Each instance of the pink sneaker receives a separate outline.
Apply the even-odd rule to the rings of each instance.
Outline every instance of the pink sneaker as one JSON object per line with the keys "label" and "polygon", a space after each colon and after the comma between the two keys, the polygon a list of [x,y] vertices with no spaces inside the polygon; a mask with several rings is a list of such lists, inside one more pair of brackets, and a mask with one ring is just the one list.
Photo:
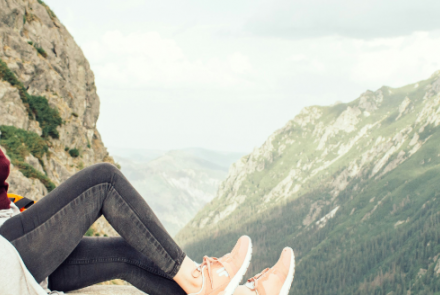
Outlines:
{"label": "pink sneaker", "polygon": [[295,262],[294,253],[292,249],[287,247],[288,248],[284,248],[279,260],[272,268],[268,268],[259,274],[248,280],[245,286],[249,288],[252,291],[256,291],[256,294],[261,295],[288,295],[294,277],[295,267]]}
{"label": "pink sneaker", "polygon": [[232,295],[246,272],[250,262],[252,254],[252,246],[251,239],[247,236],[242,236],[238,241],[231,253],[227,254],[220,259],[211,257],[204,256],[203,263],[194,270],[193,275],[196,278],[202,276],[203,281],[201,290],[197,293],[193,293],[188,295],[218,295],[221,293],[225,295]]}

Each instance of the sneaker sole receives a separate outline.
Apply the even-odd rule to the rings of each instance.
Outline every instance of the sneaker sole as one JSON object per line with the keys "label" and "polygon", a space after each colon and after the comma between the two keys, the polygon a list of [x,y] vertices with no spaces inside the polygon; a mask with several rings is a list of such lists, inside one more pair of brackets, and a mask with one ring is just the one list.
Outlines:
{"label": "sneaker sole", "polygon": [[233,295],[233,294],[241,281],[247,270],[250,264],[251,259],[252,255],[252,244],[251,239],[247,236],[246,236],[249,240],[249,245],[247,253],[244,261],[241,267],[237,273],[231,280],[227,287],[225,288],[224,293],[223,295]]}
{"label": "sneaker sole", "polygon": [[295,268],[295,260],[294,253],[292,249],[288,249],[291,251],[291,261],[288,275],[283,285],[279,294],[280,295],[288,295],[289,292],[294,278]]}

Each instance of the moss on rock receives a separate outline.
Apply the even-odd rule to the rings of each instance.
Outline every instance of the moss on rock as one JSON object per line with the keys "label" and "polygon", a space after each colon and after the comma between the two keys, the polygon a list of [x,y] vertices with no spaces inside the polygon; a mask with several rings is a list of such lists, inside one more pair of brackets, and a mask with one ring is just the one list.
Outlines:
{"label": "moss on rock", "polygon": [[44,165],[43,156],[49,153],[47,142],[35,133],[31,132],[11,126],[4,126],[0,126],[1,135],[0,140],[0,145],[4,146],[7,150],[7,153],[10,158],[13,165],[17,167],[24,176],[28,178],[34,178],[40,180],[50,193],[56,186],[47,176],[36,169],[32,166],[25,162],[26,157],[30,154],[37,158],[44,170]]}
{"label": "moss on rock", "polygon": [[34,96],[29,94],[23,84],[17,78],[13,72],[8,68],[7,64],[0,59],[0,79],[8,82],[12,86],[17,88],[21,99],[29,115],[29,117],[38,121],[43,132],[43,137],[47,137],[49,136],[55,139],[59,139],[59,134],[56,128],[62,124],[62,120],[57,109],[51,108],[46,97],[40,96]]}

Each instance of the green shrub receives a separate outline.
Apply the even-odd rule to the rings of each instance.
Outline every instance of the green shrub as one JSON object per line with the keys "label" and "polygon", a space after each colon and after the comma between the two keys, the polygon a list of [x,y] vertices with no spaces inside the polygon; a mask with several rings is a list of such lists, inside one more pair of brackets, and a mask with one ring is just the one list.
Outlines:
{"label": "green shrub", "polygon": [[51,108],[46,97],[40,96],[35,96],[28,94],[26,89],[22,83],[17,79],[15,75],[0,58],[0,79],[6,81],[18,89],[20,97],[23,103],[27,110],[29,117],[38,121],[43,132],[42,136],[45,137],[51,136],[52,138],[59,139],[59,134],[56,128],[62,124],[62,120],[57,109]]}
{"label": "green shrub", "polygon": [[14,127],[15,126],[6,126],[2,125],[0,128],[1,133],[0,144],[8,149],[8,154],[10,154],[11,159],[16,159],[20,161],[24,161],[25,157],[31,154],[39,160],[44,167],[43,158],[45,154],[48,154],[48,147],[47,142],[38,135],[38,134]]}
{"label": "green shrub", "polygon": [[77,158],[79,155],[80,154],[78,149],[76,148],[69,150],[69,154],[72,156],[70,157]]}
{"label": "green shrub", "polygon": [[[87,236],[92,237],[90,236],[100,237],[101,235],[100,233],[96,231],[94,227],[92,227],[94,226],[90,227],[84,235],[85,236]],[[102,236],[107,237],[107,235],[105,234]]]}
{"label": "green shrub", "polygon": [[24,162],[22,162],[15,160],[11,160],[12,164],[17,167],[24,176],[28,178],[34,178],[39,180],[47,189],[50,192],[56,188],[55,184],[44,174],[34,168],[30,165]]}
{"label": "green shrub", "polygon": [[43,132],[43,137],[51,136],[52,138],[59,139],[59,134],[56,127],[62,125],[62,120],[59,114],[58,110],[54,109],[50,107],[48,101],[45,97],[39,96],[31,96],[29,100],[29,104],[35,115],[38,122],[39,122]]}
{"label": "green shrub", "polygon": [[47,142],[38,135],[38,134],[14,127],[15,126],[6,126],[2,125],[0,128],[1,134],[0,141],[0,145],[4,146],[7,150],[7,153],[10,158],[13,165],[16,166],[25,177],[39,179],[45,186],[50,193],[55,187],[54,183],[44,174],[34,168],[25,162],[25,158],[30,154],[37,158],[44,170],[43,156],[49,154]]}
{"label": "green shrub", "polygon": [[28,41],[27,43],[32,46],[33,46],[34,42],[33,44],[33,41]]}
{"label": "green shrub", "polygon": [[94,236],[95,232],[93,228],[89,228],[85,234],[85,236]]}
{"label": "green shrub", "polygon": [[34,46],[38,53],[44,57],[44,58],[48,58],[46,57],[48,56],[46,52],[42,47],[39,47],[35,45]]}

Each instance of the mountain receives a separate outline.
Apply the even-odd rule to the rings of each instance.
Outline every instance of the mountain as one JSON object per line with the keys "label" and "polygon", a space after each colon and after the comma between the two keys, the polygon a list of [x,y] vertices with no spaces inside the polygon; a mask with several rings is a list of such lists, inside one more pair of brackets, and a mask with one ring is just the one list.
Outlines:
{"label": "mountain", "polygon": [[158,158],[166,153],[166,151],[160,150],[147,149],[137,148],[127,148],[113,147],[109,147],[109,151],[122,161],[127,160],[132,161],[138,163],[147,163],[153,160]]}
{"label": "mountain", "polygon": [[166,152],[152,150],[130,149],[112,149],[115,158],[122,167],[122,171],[133,185],[147,201],[171,235],[175,234],[207,203],[213,199],[221,182],[226,177],[230,165],[239,159],[243,154],[212,151],[203,149],[193,148]]}
{"label": "mountain", "polygon": [[[52,10],[41,0],[34,1],[14,0],[0,0],[0,144],[2,149],[12,162],[10,178],[10,191],[37,200],[41,198],[76,172],[95,163],[104,162],[114,163],[103,143],[96,126],[99,115],[100,100],[97,94],[93,73],[80,48]],[[95,226],[98,232],[114,233],[104,220],[100,220]]]}
{"label": "mountain", "polygon": [[284,246],[293,247],[297,258],[297,272],[290,294],[312,295],[323,294],[440,294],[440,70],[426,80],[399,88],[383,87],[376,91],[367,91],[354,101],[325,107],[315,106],[305,108],[282,128],[270,136],[262,146],[233,164],[227,178],[220,186],[217,196],[199,212],[177,235],[177,239],[189,256],[200,262],[203,254],[218,256],[228,251],[240,235],[247,234],[254,240],[254,253],[248,277],[274,264]]}

